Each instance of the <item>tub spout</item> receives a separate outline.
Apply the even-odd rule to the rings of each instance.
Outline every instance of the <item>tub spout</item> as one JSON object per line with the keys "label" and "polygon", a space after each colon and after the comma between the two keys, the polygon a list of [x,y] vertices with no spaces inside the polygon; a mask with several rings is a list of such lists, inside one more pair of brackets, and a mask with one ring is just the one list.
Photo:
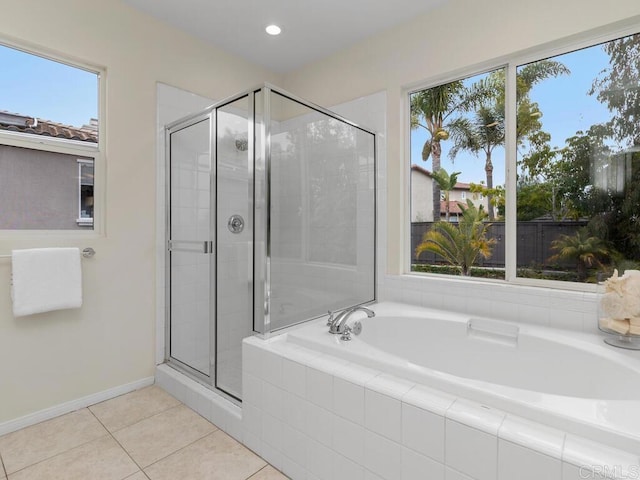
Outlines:
{"label": "tub spout", "polygon": [[350,308],[344,310],[335,317],[329,326],[329,332],[333,334],[343,334],[348,320],[352,313],[358,311],[362,311],[366,313],[369,318],[370,318],[375,316],[375,312],[368,308],[361,306]]}

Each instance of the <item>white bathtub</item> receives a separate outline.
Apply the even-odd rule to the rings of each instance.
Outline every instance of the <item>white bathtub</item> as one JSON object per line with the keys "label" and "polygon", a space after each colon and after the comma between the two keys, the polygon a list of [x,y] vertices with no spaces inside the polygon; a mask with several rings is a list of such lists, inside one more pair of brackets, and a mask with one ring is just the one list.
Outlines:
{"label": "white bathtub", "polygon": [[640,355],[605,345],[599,335],[511,323],[393,303],[373,304],[377,316],[369,318],[359,311],[352,318],[362,322],[363,332],[346,342],[329,333],[325,321],[317,320],[265,340],[255,337],[245,339],[243,347],[243,442],[293,479],[350,480],[356,479],[505,480],[521,479],[574,480],[593,478],[640,479]]}
{"label": "white bathtub", "polygon": [[388,302],[371,306],[377,316],[368,319],[363,312],[356,312],[351,318],[362,322],[363,332],[346,342],[327,332],[327,327],[318,321],[287,334],[287,341],[369,367],[567,431],[633,451],[640,451],[640,355],[607,346],[598,335],[476,318],[466,315]]}

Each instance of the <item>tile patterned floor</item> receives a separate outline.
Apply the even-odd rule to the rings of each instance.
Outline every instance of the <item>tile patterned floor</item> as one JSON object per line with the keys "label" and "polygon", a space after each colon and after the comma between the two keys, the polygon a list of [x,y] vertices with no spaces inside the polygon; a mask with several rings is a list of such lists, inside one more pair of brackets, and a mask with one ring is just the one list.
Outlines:
{"label": "tile patterned floor", "polygon": [[286,477],[241,444],[158,387],[151,386],[0,437],[0,480],[228,480],[286,480]]}

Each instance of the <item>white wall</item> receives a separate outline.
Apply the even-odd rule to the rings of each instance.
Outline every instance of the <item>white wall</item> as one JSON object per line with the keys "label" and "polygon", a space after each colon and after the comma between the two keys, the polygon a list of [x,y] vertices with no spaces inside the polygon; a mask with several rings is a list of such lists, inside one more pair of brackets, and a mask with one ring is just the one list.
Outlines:
{"label": "white wall", "polygon": [[[640,3],[636,0],[617,0],[611,8],[604,8],[598,0],[543,0],[532,2],[505,0],[450,0],[430,13],[292,73],[285,78],[284,88],[321,105],[331,105],[381,90],[387,90],[387,121],[389,170],[388,181],[388,205],[387,256],[389,273],[399,273],[403,270],[402,257],[406,235],[404,221],[406,217],[405,192],[408,175],[408,162],[405,157],[405,140],[403,104],[403,89],[430,80],[443,79],[452,72],[472,73],[468,69],[500,57],[640,15]],[[640,18],[635,18],[636,23],[640,26]]]}
{"label": "white wall", "polygon": [[[61,311],[24,318],[12,318],[9,289],[10,261],[0,261],[0,423],[56,405],[152,376],[154,371],[155,268],[156,136],[156,82],[163,82],[212,98],[222,98],[262,81],[281,83],[280,77],[196,40],[125,6],[119,1],[60,0],[56,2],[18,2],[0,0],[0,39],[97,66],[106,68],[106,143],[105,216],[103,232],[89,237],[70,234],[57,236],[0,234],[0,254],[6,254],[15,248],[58,246],[92,246],[97,252],[93,259],[83,261],[84,303],[82,309]],[[48,88],[43,78],[42,89]]]}

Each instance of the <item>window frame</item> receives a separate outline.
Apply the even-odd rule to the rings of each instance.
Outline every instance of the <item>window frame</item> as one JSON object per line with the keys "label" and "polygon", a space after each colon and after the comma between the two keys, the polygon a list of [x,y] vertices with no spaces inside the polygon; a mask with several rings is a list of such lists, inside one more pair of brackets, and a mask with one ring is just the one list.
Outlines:
{"label": "window frame", "polygon": [[[106,124],[106,69],[75,58],[52,51],[40,46],[13,42],[4,37],[0,37],[0,45],[9,48],[31,55],[59,63],[94,74],[97,78],[97,92],[98,142],[94,144],[77,140],[71,140],[54,137],[42,136],[26,133],[0,130],[0,144],[10,146],[90,158],[93,162],[94,170],[94,208],[92,225],[91,229],[68,230],[64,229],[0,229],[0,238],[30,237],[46,235],[53,235],[65,237],[98,237],[104,235],[105,167],[105,157],[104,152]],[[80,177],[77,184],[80,185]]]}
{"label": "window frame", "polygon": [[[401,258],[403,275],[437,278],[450,281],[491,283],[587,292],[595,292],[597,286],[593,284],[553,280],[523,278],[517,276],[517,222],[516,218],[517,202],[516,193],[517,173],[516,108],[516,74],[518,66],[592,47],[626,36],[640,33],[640,24],[629,20],[611,25],[587,31],[568,37],[529,48],[433,77],[425,81],[413,84],[402,89],[403,99],[402,111],[403,115],[403,129],[404,161],[402,165],[403,189],[402,241],[403,246]],[[505,68],[505,251],[505,279],[467,278],[443,274],[415,272],[411,271],[411,175],[411,148],[410,99],[412,94],[448,83],[479,75],[500,68]]]}

